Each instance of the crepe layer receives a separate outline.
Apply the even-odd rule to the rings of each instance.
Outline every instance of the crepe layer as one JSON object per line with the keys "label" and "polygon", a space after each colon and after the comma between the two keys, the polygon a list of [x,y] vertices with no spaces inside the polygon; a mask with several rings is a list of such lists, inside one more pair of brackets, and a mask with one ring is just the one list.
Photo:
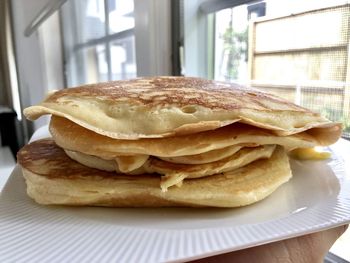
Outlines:
{"label": "crepe layer", "polygon": [[325,135],[320,137],[312,135],[307,132],[286,136],[278,136],[270,131],[244,124],[238,123],[223,127],[215,130],[186,135],[165,138],[130,140],[119,140],[106,137],[84,128],[67,119],[55,116],[52,116],[49,129],[52,136],[56,143],[61,147],[68,150],[80,152],[85,154],[97,156],[104,159],[113,159],[118,156],[127,155],[150,155],[160,157],[180,157],[185,156],[196,155],[231,146],[238,146],[243,144],[258,145],[263,145],[278,144],[289,150],[297,148],[308,148],[320,145],[327,145],[333,141],[336,132],[328,136]]}
{"label": "crepe layer", "polygon": [[[199,178],[234,170],[262,158],[270,158],[275,148],[275,145],[264,145],[266,146],[244,148],[225,158],[216,161],[203,164],[176,164],[161,160],[155,157],[151,157],[140,167],[127,173],[135,176],[144,173],[156,173],[162,175],[160,183],[160,186],[164,192],[170,187],[176,185],[180,186],[185,179],[190,178]],[[65,153],[72,159],[80,163],[89,167],[99,169],[105,171],[113,171],[117,173],[125,172],[121,171],[116,161],[110,160],[104,160],[94,156],[86,155],[81,153],[65,150]]]}

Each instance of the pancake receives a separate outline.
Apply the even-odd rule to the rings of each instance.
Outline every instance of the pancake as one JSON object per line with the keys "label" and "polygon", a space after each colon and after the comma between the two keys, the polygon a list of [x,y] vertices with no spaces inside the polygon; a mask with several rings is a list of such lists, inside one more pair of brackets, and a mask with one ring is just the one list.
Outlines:
{"label": "pancake", "polygon": [[327,146],[337,141],[341,134],[341,124],[332,122],[309,110],[275,96],[233,84],[186,77],[153,77],[88,85],[58,91],[48,96],[41,104],[23,110],[28,119],[33,120],[45,114],[52,114],[49,129],[53,139],[41,140],[25,146],[17,155],[26,180],[28,195],[40,204],[55,204],[130,207],[157,206],[200,206],[233,207],[247,205],[263,199],[292,177],[286,152],[301,148],[309,149],[315,146]]}
{"label": "pancake", "polygon": [[292,177],[287,155],[282,147],[277,147],[271,157],[253,162],[241,168],[227,173],[214,175],[202,178],[185,180],[180,188],[174,187],[163,193],[159,187],[160,175],[147,175],[131,176],[98,170],[79,164],[68,157],[61,148],[56,145],[52,139],[45,139],[34,142],[23,147],[17,154],[18,161],[22,168],[24,177],[26,181],[28,195],[40,204],[53,205],[98,206],[125,207],[148,207],[181,206],[237,207],[251,204],[261,200],[268,196],[280,186]]}
{"label": "pancake", "polygon": [[119,173],[121,173],[118,166],[117,162],[112,160],[107,160],[100,158],[96,156],[84,154],[77,152],[68,150],[64,150],[67,156],[68,156],[72,159],[86,166],[104,171],[108,171],[110,172],[115,171]]}
{"label": "pancake", "polygon": [[41,104],[24,109],[24,114],[29,120],[34,120],[45,114],[51,114],[66,118],[83,127],[101,135],[112,138],[132,140],[142,138],[157,138],[187,134],[216,129],[237,122],[245,123],[254,126],[274,131],[276,135],[284,136],[301,132],[315,128],[314,133],[326,133],[330,137],[336,126],[340,131],[340,124],[331,122],[318,114],[275,96],[233,84],[188,77],[155,77],[102,83],[61,90],[49,95]]}
{"label": "pancake", "polygon": [[165,175],[161,177],[161,183],[160,185],[163,191],[167,191],[169,187],[176,185],[182,186],[183,181],[188,178],[200,178],[212,175],[233,171],[250,163],[259,159],[266,158],[270,158],[275,148],[275,145],[265,145],[265,146],[249,148],[245,148],[228,157],[218,161],[204,164],[191,165],[185,164],[176,164],[163,161],[155,158],[150,160],[146,169],[147,172],[149,166],[150,171],[159,173]]}
{"label": "pancake", "polygon": [[[114,160],[108,160],[97,157],[98,156],[88,155],[73,151],[63,149],[68,157],[79,163],[88,167],[98,169],[104,171],[120,173],[126,173],[130,175],[135,175],[142,174],[146,172],[143,167],[149,158],[148,155],[146,160],[140,159],[146,155],[140,155],[141,157],[139,160],[140,162],[133,166],[128,166],[127,170],[123,169],[118,161],[121,158],[117,158]],[[124,156],[127,158],[130,156]]]}
{"label": "pancake", "polygon": [[52,116],[49,129],[52,136],[56,143],[61,147],[65,149],[79,152],[90,155],[98,156],[105,159],[113,159],[117,156],[124,155],[133,155],[137,154],[150,155],[160,157],[175,157],[199,154],[235,145],[248,144],[262,145],[273,144],[277,144],[283,146],[288,150],[296,148],[308,148],[320,145],[327,145],[331,141],[319,140],[316,136],[312,136],[305,132],[283,137],[275,135],[273,132],[263,129],[244,124],[237,123],[220,128],[215,130],[180,136],[164,138],[156,138],[133,140],[119,140],[106,137],[86,129],[67,119],[55,116]]}
{"label": "pancake", "polygon": [[89,167],[99,169],[105,171],[114,171],[118,173],[126,173],[129,175],[136,175],[144,173],[156,173],[162,175],[160,185],[163,191],[167,191],[168,188],[175,185],[181,185],[184,179],[191,178],[199,178],[230,171],[244,166],[256,160],[263,158],[270,158],[275,148],[275,145],[264,145],[266,146],[244,148],[227,157],[217,161],[203,164],[178,164],[165,161],[151,156],[142,166],[128,172],[122,171],[116,161],[110,160],[105,160],[94,156],[86,155],[81,153],[65,150],[65,153],[72,159],[80,163]]}
{"label": "pancake", "polygon": [[127,173],[135,170],[141,167],[145,164],[149,157],[148,155],[136,155],[134,156],[119,156],[115,158],[115,160],[118,166],[118,168],[120,172]]}
{"label": "pancake", "polygon": [[223,148],[210,151],[198,154],[174,157],[159,157],[160,159],[171,163],[184,164],[203,164],[213,162],[224,159],[225,158],[232,155],[237,152],[244,147],[250,147],[259,146],[255,144],[242,144],[240,145],[234,145]]}

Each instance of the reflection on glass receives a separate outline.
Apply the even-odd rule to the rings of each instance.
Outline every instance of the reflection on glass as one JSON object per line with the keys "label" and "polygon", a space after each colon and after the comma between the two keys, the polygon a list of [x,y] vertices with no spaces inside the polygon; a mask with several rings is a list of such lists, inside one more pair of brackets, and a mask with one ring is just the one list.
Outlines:
{"label": "reflection on glass", "polygon": [[247,78],[247,63],[248,21],[247,5],[243,5],[230,9],[225,9],[216,13],[215,26],[215,43],[216,47],[215,52],[215,79],[219,80],[245,82]]}
{"label": "reflection on glass", "polygon": [[108,0],[108,5],[109,27],[109,34],[119,33],[119,32],[127,30],[134,28],[135,23],[134,20],[133,14],[134,6],[134,1],[124,1],[112,0]]}
{"label": "reflection on glass", "polygon": [[76,31],[77,33],[78,41],[79,43],[88,41],[94,39],[104,37],[106,32],[105,27],[105,11],[104,1],[88,0],[86,1],[72,1],[75,6],[75,17],[78,29],[80,29]]}
{"label": "reflection on glass", "polygon": [[135,49],[135,40],[134,35],[126,38],[121,39],[111,42],[110,47],[111,64],[112,76],[112,80],[124,79],[136,77]]}
{"label": "reflection on glass", "polygon": [[100,0],[73,0],[67,2],[62,8],[62,28],[63,34],[67,85],[71,86],[121,79],[136,77],[135,43],[133,28],[134,30],[134,1]]}
{"label": "reflection on glass", "polygon": [[108,68],[106,56],[106,52],[105,45],[98,45],[82,49],[78,52],[75,53],[69,61],[67,61],[67,67],[73,74],[68,75],[68,80],[71,86],[75,86],[83,84],[102,82],[108,80]]}

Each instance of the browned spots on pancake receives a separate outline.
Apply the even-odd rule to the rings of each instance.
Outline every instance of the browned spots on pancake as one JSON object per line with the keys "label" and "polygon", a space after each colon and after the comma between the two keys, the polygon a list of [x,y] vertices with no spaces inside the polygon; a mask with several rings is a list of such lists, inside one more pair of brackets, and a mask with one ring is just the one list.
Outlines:
{"label": "browned spots on pancake", "polygon": [[154,77],[152,78],[141,78],[129,80],[116,81],[87,85],[74,88],[61,90],[48,97],[45,102],[59,102],[61,97],[75,97],[88,99],[91,98],[97,98],[112,103],[117,103],[126,102],[130,105],[143,105],[149,107],[160,107],[172,105],[177,105],[178,107],[190,105],[197,105],[212,109],[225,109],[230,110],[244,108],[248,108],[264,110],[270,110],[271,102],[278,108],[284,109],[288,105],[289,110],[310,112],[309,110],[299,107],[294,104],[278,98],[272,95],[252,90],[236,84],[221,82],[190,77]]}
{"label": "browned spots on pancake", "polygon": [[[111,178],[120,178],[124,177],[124,174],[117,174],[114,172],[108,172],[87,167],[71,159],[65,154],[64,150],[57,146],[52,139],[42,139],[26,145],[17,153],[17,159],[19,164],[24,168],[36,174],[47,177],[54,178],[65,178],[71,179],[89,177],[94,177],[96,180],[108,177]],[[154,177],[157,176],[149,174],[147,175],[139,175],[135,176],[135,179]],[[127,179],[132,180],[134,176],[125,176]]]}

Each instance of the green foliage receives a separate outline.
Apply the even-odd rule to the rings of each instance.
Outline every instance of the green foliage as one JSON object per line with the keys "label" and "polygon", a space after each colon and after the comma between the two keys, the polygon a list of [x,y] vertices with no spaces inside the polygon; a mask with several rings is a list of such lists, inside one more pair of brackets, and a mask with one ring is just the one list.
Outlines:
{"label": "green foliage", "polygon": [[342,123],[343,125],[343,132],[349,134],[350,132],[350,119],[349,117],[344,115],[342,110],[331,108],[326,107],[321,110],[320,114],[330,120]]}
{"label": "green foliage", "polygon": [[228,79],[238,79],[238,70],[241,59],[244,58],[245,61],[247,61],[247,56],[248,48],[247,50],[248,42],[248,26],[245,31],[241,32],[236,32],[232,26],[230,25],[225,32],[221,37],[224,42],[224,52],[228,56],[226,68],[227,76]]}
{"label": "green foliage", "polygon": [[341,121],[343,124],[343,131],[347,133],[350,133],[350,119],[343,116],[341,120]]}
{"label": "green foliage", "polygon": [[335,121],[341,121],[342,118],[343,120],[343,115],[342,110],[326,107],[319,110],[315,109],[316,111],[320,111],[321,115],[325,117],[330,120]]}

